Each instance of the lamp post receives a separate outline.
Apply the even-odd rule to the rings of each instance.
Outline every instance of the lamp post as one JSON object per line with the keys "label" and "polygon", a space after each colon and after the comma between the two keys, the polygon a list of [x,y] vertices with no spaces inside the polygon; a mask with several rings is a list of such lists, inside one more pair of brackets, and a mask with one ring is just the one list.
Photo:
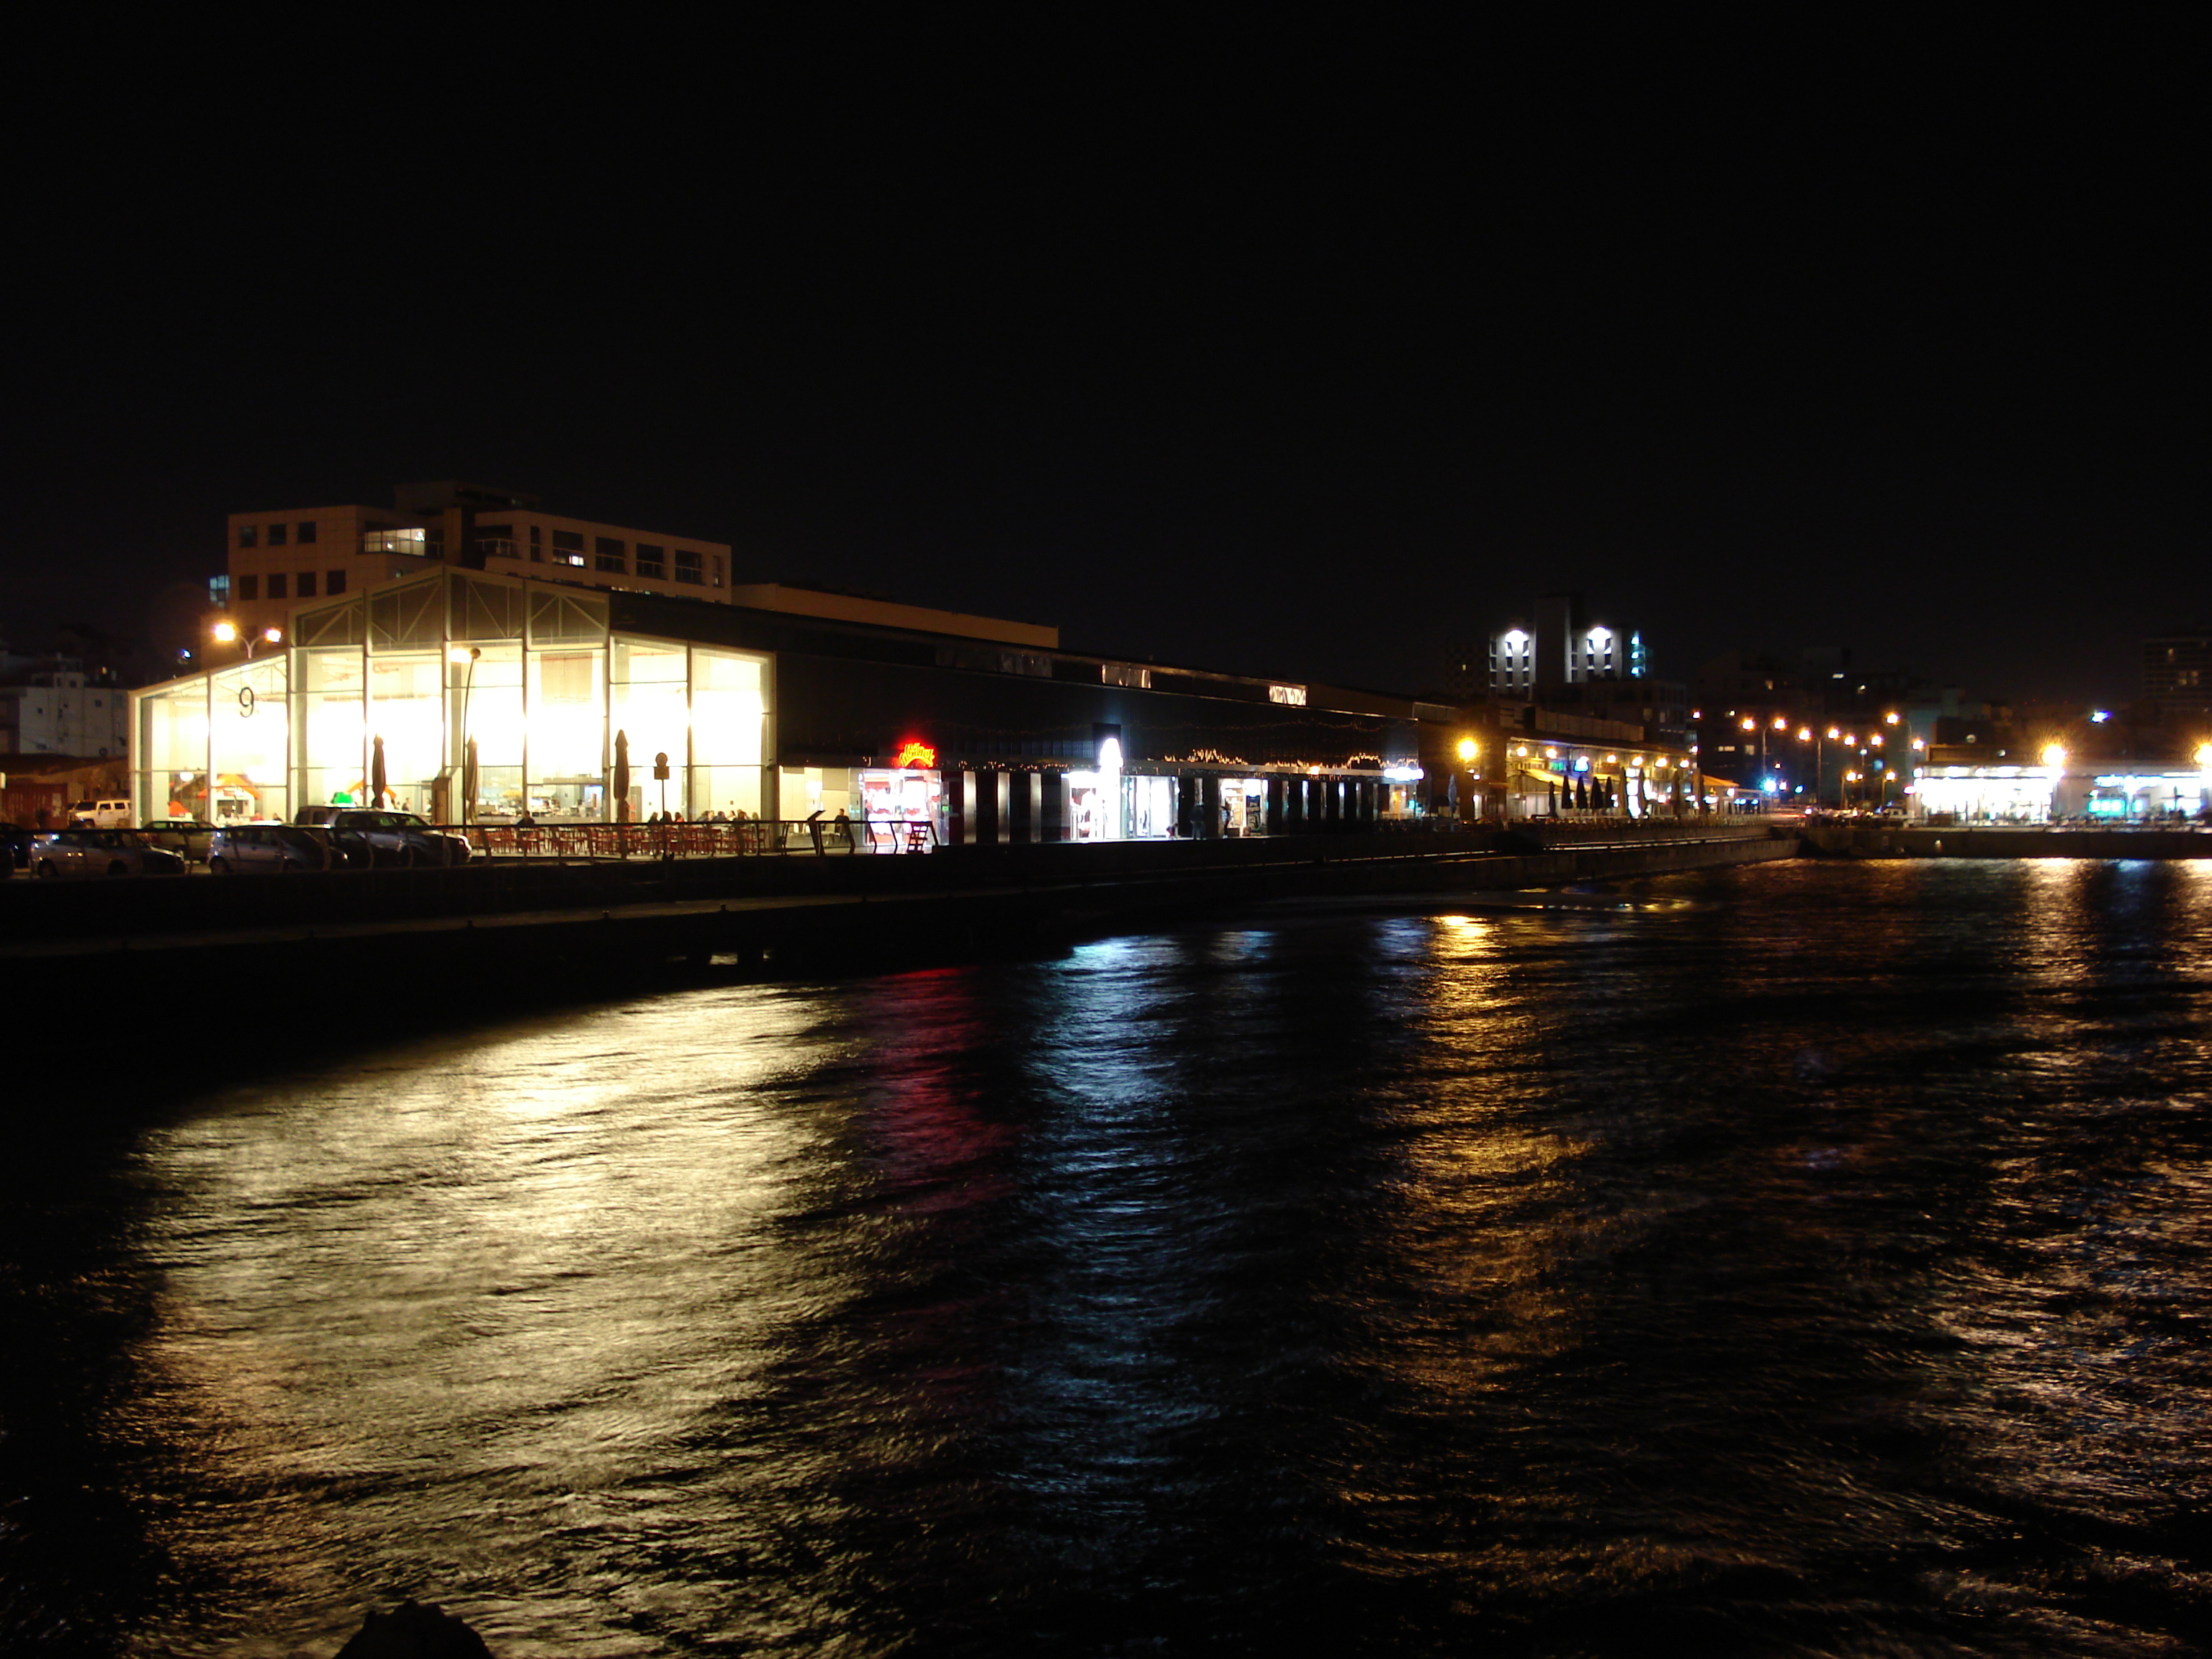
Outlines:
{"label": "lamp post", "polygon": [[1747,715],[1740,722],[1741,730],[1747,734],[1756,730],[1759,735],[1758,757],[1754,777],[1754,785],[1761,784],[1766,763],[1766,729],[1765,724]]}
{"label": "lamp post", "polygon": [[1801,745],[1809,743],[1815,746],[1814,782],[1813,793],[1814,797],[1814,805],[1816,808],[1825,805],[1822,792],[1824,775],[1825,740],[1811,726],[1799,728],[1795,738]]}
{"label": "lamp post", "polygon": [[481,647],[449,647],[447,653],[449,663],[465,669],[460,728],[461,775],[463,799],[458,821],[465,824],[473,821],[477,779],[471,775],[475,769],[467,764],[474,670],[482,655]]}

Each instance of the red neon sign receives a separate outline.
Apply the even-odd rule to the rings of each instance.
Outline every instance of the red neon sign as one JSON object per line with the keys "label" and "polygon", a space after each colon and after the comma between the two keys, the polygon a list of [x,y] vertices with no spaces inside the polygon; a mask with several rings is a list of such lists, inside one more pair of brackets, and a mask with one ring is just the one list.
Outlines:
{"label": "red neon sign", "polygon": [[900,768],[913,767],[922,769],[934,768],[937,761],[937,752],[934,748],[917,740],[907,740],[899,750],[894,765]]}

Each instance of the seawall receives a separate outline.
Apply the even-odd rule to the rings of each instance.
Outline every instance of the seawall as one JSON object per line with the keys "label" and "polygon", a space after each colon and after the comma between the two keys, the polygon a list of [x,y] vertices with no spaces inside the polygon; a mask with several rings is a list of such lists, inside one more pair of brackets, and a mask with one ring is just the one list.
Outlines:
{"label": "seawall", "polygon": [[333,872],[329,875],[8,884],[0,893],[0,990],[19,1030],[51,1036],[94,1007],[118,1041],[148,1048],[316,1047],[372,1041],[380,1030],[437,1018],[471,1018],[719,975],[885,971],[988,955],[1056,949],[1083,937],[1172,924],[1260,902],[1540,888],[1796,856],[1797,842],[1753,825],[1542,833],[1486,831],[1088,847],[1035,846],[957,849],[923,857],[652,861],[589,866]]}
{"label": "seawall", "polygon": [[2068,858],[2153,860],[2212,858],[2212,828],[1922,827],[1921,826],[1809,825],[1800,833],[1808,854],[1816,856],[1867,858],[1939,857],[1978,859]]}

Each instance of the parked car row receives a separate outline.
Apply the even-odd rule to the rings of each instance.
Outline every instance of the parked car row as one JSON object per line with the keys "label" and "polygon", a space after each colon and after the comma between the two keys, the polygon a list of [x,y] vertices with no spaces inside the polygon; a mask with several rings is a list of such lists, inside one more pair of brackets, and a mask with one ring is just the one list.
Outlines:
{"label": "parked car row", "polygon": [[465,837],[437,830],[415,813],[378,809],[310,807],[301,812],[296,823],[259,823],[218,825],[188,817],[156,817],[137,830],[75,822],[67,829],[44,832],[12,825],[0,826],[0,878],[21,870],[37,878],[182,873],[190,864],[204,864],[210,872],[219,876],[339,868],[459,866],[468,861],[473,850]]}

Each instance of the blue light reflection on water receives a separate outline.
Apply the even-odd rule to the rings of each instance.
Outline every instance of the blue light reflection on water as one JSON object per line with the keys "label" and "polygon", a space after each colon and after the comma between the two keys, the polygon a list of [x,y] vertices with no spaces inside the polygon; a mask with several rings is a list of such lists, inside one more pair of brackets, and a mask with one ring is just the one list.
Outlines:
{"label": "blue light reflection on water", "polygon": [[1620,908],[1299,912],[1083,946],[1060,961],[942,969],[848,983],[712,988],[395,1048],[374,1061],[241,1087],[138,1139],[127,1160],[143,1223],[116,1245],[152,1289],[106,1426],[179,1585],[146,1650],[275,1654],[337,1641],[374,1600],[411,1592],[463,1610],[502,1654],[1316,1646],[1577,1654],[1720,1652],[2178,1653],[2205,1606],[2212,1202],[2212,868],[2076,864],[1772,866],[1645,884]]}

